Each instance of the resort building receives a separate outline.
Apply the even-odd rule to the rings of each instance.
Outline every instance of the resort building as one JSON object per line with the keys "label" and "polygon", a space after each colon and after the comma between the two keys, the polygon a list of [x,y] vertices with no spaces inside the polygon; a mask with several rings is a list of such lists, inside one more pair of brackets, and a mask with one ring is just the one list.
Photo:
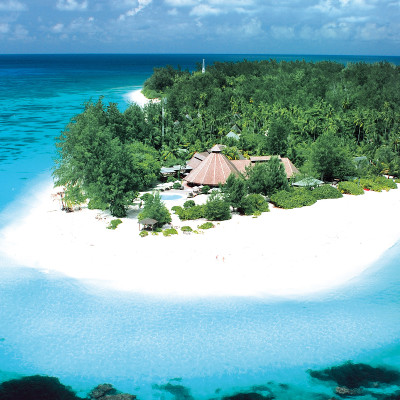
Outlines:
{"label": "resort building", "polygon": [[[201,186],[199,185],[217,186],[225,184],[227,179],[231,173],[237,174],[245,172],[248,166],[261,162],[268,162],[271,158],[271,156],[266,156],[250,157],[250,159],[230,160],[221,152],[225,146],[221,145],[215,145],[209,152],[199,153],[195,153],[191,160],[188,161],[188,165],[193,169],[191,171],[184,179],[189,186]],[[297,169],[289,159],[278,156],[285,168],[286,175],[288,179],[299,172]]]}

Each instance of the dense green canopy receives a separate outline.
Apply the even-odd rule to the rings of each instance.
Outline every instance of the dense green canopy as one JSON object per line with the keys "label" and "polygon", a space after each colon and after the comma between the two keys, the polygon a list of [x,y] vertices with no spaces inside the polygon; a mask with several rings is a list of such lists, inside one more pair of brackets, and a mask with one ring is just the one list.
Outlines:
{"label": "dense green canopy", "polygon": [[[330,62],[308,63],[304,61],[279,62],[272,60],[232,63],[217,63],[208,67],[206,73],[183,71],[169,67],[155,69],[153,76],[145,84],[145,94],[162,97],[163,101],[140,108],[133,104],[122,114],[115,104],[104,105],[101,99],[96,103],[89,102],[82,113],[73,119],[59,138],[57,145],[59,152],[54,174],[56,183],[67,187],[66,199],[77,202],[86,197],[109,206],[114,215],[123,215],[129,202],[135,197],[137,191],[152,184],[158,176],[160,166],[182,165],[196,152],[203,152],[218,143],[228,145],[225,151],[229,158],[237,158],[238,150],[244,155],[277,155],[289,157],[296,166],[317,178],[327,180],[353,174],[386,173],[398,175],[400,171],[400,68],[385,62],[373,64],[359,63],[346,65]],[[364,156],[371,162],[355,169],[351,160],[357,156]],[[239,140],[226,136],[230,131],[240,132]],[[263,183],[262,193],[269,194],[268,184]]]}

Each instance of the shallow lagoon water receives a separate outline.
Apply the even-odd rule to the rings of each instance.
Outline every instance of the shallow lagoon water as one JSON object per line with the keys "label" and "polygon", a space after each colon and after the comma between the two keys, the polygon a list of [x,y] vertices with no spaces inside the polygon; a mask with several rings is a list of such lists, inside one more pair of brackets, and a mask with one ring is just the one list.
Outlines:
{"label": "shallow lagoon water", "polygon": [[52,274],[23,268],[1,269],[0,297],[2,326],[0,348],[0,367],[2,371],[26,375],[39,373],[56,376],[82,394],[100,382],[106,381],[143,399],[157,398],[163,394],[153,387],[178,378],[181,385],[188,387],[195,398],[211,398],[219,388],[222,395],[271,382],[289,384],[293,389],[329,393],[330,389],[311,380],[305,371],[341,363],[347,360],[400,367],[400,321],[398,287],[400,280],[397,259],[400,249],[398,244],[380,262],[381,267],[371,270],[347,286],[325,294],[296,300],[272,298],[167,298],[114,292],[94,286],[84,286],[79,282]]}
{"label": "shallow lagoon water", "polygon": [[[346,286],[322,295],[298,299],[262,298],[168,298],[115,292],[50,273],[12,265],[8,260],[0,259],[0,381],[23,375],[44,374],[57,377],[82,395],[99,383],[110,382],[118,389],[137,394],[141,400],[172,396],[159,388],[171,380],[174,384],[188,387],[195,398],[204,399],[224,395],[271,382],[289,384],[292,391],[289,398],[308,398],[300,391],[332,393],[330,387],[314,382],[305,371],[310,368],[320,368],[350,360],[400,368],[399,258],[400,246],[396,245],[369,270]],[[72,116],[81,111],[83,102],[104,93],[106,101],[124,102],[127,92],[139,88],[154,66],[177,63],[179,56],[150,59],[99,57],[104,61],[61,57],[49,67],[49,58],[19,58],[15,56],[7,59],[1,58],[0,70],[2,75],[0,95],[2,129],[1,133],[0,172],[2,187],[0,206],[10,205],[0,220],[2,224],[17,216],[29,204],[30,190],[49,174],[54,153],[54,139]],[[181,64],[191,66],[199,56],[181,57]]]}

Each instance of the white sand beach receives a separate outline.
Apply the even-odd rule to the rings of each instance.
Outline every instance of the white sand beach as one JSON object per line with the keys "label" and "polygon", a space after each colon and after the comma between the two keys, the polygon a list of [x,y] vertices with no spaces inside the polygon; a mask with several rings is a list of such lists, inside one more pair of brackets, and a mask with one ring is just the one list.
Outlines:
{"label": "white sand beach", "polygon": [[142,94],[142,88],[130,92],[126,94],[126,98],[128,102],[137,104],[141,107],[143,107],[147,104],[151,102],[156,102],[160,101],[156,99],[154,100],[149,99]]}
{"label": "white sand beach", "polygon": [[[157,236],[140,237],[135,209],[116,230],[105,229],[112,217],[99,211],[85,209],[71,213],[61,212],[57,198],[50,195],[56,191],[50,185],[37,195],[27,212],[0,232],[0,254],[15,263],[45,271],[54,271],[93,284],[143,293],[186,296],[264,296],[296,296],[319,292],[345,283],[363,272],[400,238],[400,194],[400,190],[379,193],[367,192],[361,196],[346,195],[340,199],[318,201],[314,206],[291,210],[274,209],[256,218],[235,215],[231,220],[218,223],[216,227],[201,234],[179,234],[171,237]],[[174,215],[173,225],[197,225],[203,221],[180,222]],[[167,206],[184,203],[185,198],[177,201],[166,201]],[[204,201],[205,195],[195,197],[196,202]]]}

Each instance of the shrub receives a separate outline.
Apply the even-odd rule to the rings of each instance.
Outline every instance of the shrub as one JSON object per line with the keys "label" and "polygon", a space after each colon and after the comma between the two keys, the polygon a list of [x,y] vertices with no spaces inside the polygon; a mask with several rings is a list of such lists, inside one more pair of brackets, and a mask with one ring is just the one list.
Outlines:
{"label": "shrub", "polygon": [[397,189],[397,185],[396,184],[392,179],[388,179],[385,177],[381,176],[377,176],[377,177],[361,179],[360,181],[360,185],[365,189],[374,190],[372,191],[380,192],[383,190]]}
{"label": "shrub", "polygon": [[182,186],[180,182],[175,182],[172,187],[174,188],[172,189],[181,189],[181,185]]}
{"label": "shrub", "polygon": [[237,176],[233,173],[229,175],[223,188],[223,192],[226,200],[232,207],[236,208],[240,207],[241,202],[244,197],[248,194],[247,183],[242,176]]}
{"label": "shrub", "polygon": [[123,222],[119,219],[113,219],[115,220],[111,220],[109,226],[108,224],[107,229],[110,229],[115,230],[118,226],[118,225],[122,223]]}
{"label": "shrub", "polygon": [[184,208],[187,209],[192,207],[196,205],[195,201],[193,200],[187,200],[183,205]]}
{"label": "shrub", "polygon": [[346,194],[356,195],[360,195],[364,194],[364,191],[362,187],[355,182],[345,181],[343,181],[338,184],[338,189],[341,193]]}
{"label": "shrub", "polygon": [[141,196],[140,197],[140,198],[142,201],[146,203],[149,199],[153,198],[153,195],[150,193],[145,193]]}
{"label": "shrub", "polygon": [[330,185],[324,185],[317,187],[311,191],[312,196],[318,200],[323,199],[332,199],[339,198],[343,197],[342,193],[336,188]]}
{"label": "shrub", "polygon": [[201,193],[204,194],[208,194],[210,190],[210,186],[206,185],[201,188]]}
{"label": "shrub", "polygon": [[195,206],[188,209],[184,211],[184,215],[183,218],[180,219],[184,220],[193,220],[206,217],[205,216],[205,206],[203,205],[195,205]]}
{"label": "shrub", "polygon": [[168,228],[170,229],[166,229],[163,231],[163,235],[166,236],[176,235],[178,234],[177,230],[173,228]]}
{"label": "shrub", "polygon": [[175,206],[171,208],[180,219],[181,220],[193,220],[201,218],[204,218],[205,214],[204,209],[204,205],[196,205],[189,208],[185,209],[179,206]]}
{"label": "shrub", "polygon": [[224,200],[221,194],[217,193],[212,193],[204,206],[204,217],[209,220],[218,221],[227,220],[231,218],[231,214],[230,207],[229,203]]}
{"label": "shrub", "polygon": [[93,199],[95,198],[91,199],[90,200],[88,204],[88,209],[94,210],[92,209],[98,209],[103,211],[107,209],[109,206],[108,204],[98,199]]}
{"label": "shrub", "polygon": [[175,214],[180,215],[178,214],[184,211],[184,209],[180,206],[172,206],[171,209]]}
{"label": "shrub", "polygon": [[148,236],[149,233],[146,231],[142,231],[138,234],[142,237],[144,237]]}
{"label": "shrub", "polygon": [[199,229],[208,229],[213,228],[216,226],[211,222],[205,222],[207,223],[203,223],[203,224],[198,226]]}
{"label": "shrub", "polygon": [[315,197],[312,196],[311,191],[303,188],[300,188],[289,191],[280,191],[271,196],[271,202],[275,204],[277,207],[287,209],[299,208],[305,206],[309,206],[315,203],[316,201]]}
{"label": "shrub", "polygon": [[246,169],[247,177],[248,191],[251,193],[257,193],[269,196],[277,191],[288,190],[289,188],[284,166],[277,156],[273,156],[267,163],[259,163],[251,167]]}
{"label": "shrub", "polygon": [[167,179],[167,183],[174,183],[176,180],[177,179],[173,176],[169,176]]}
{"label": "shrub", "polygon": [[155,192],[151,197],[148,197],[145,203],[144,207],[142,211],[138,216],[139,221],[140,221],[146,218],[149,218],[157,220],[157,226],[161,226],[167,223],[171,223],[171,216],[169,211],[166,207],[162,201],[159,193]]}
{"label": "shrub", "polygon": [[194,230],[189,226],[182,226],[181,229],[181,231],[186,232],[191,232]]}
{"label": "shrub", "polygon": [[257,212],[261,213],[264,212],[268,212],[269,210],[268,202],[265,199],[261,194],[249,194],[242,199],[241,204],[239,208],[240,212],[246,215],[251,215],[256,213]]}

